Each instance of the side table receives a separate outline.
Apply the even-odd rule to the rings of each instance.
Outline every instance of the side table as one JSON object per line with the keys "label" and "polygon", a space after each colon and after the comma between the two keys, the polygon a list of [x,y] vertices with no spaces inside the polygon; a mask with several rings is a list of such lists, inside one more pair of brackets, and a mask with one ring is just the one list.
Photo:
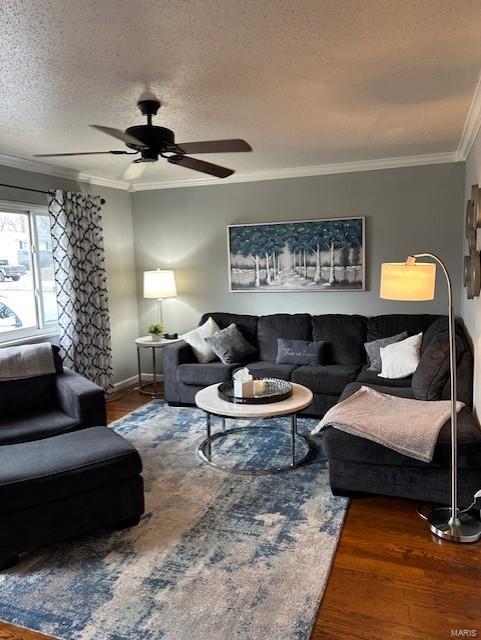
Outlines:
{"label": "side table", "polygon": [[[137,351],[138,377],[139,393],[155,398],[159,398],[163,394],[159,391],[158,384],[159,380],[158,379],[159,374],[157,371],[157,351],[163,348],[165,346],[180,341],[182,338],[172,339],[168,339],[162,338],[158,341],[153,341],[151,336],[144,336],[136,339],[135,340]],[[142,380],[141,363],[141,349],[151,349],[152,355],[152,364],[153,378],[151,382]],[[150,391],[144,389],[149,387],[151,387]]]}

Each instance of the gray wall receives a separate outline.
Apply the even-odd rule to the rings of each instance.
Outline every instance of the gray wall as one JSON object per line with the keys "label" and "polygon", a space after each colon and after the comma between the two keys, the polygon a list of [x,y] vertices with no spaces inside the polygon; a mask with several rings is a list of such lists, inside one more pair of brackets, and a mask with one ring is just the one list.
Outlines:
{"label": "gray wall", "polygon": [[[407,254],[424,250],[434,251],[445,257],[450,271],[459,273],[463,228],[459,223],[463,209],[464,165],[460,163],[400,169],[270,181],[130,193],[5,167],[0,167],[0,182],[43,189],[60,188],[92,192],[107,199],[103,211],[106,257],[111,315],[114,370],[114,381],[124,380],[136,373],[133,339],[145,330],[145,325],[156,318],[156,302],[142,299],[142,271],[158,266],[176,269],[179,297],[164,302],[164,316],[168,329],[182,332],[196,325],[202,312],[216,310],[227,310],[251,313],[264,313],[305,311],[315,313],[338,312],[372,314],[396,312],[445,312],[446,299],[443,285],[438,288],[436,300],[431,303],[413,304],[382,301],[378,298],[380,262],[387,260],[403,260]],[[366,216],[367,292],[281,293],[228,293],[226,230],[228,224],[245,222],[276,221],[343,216]],[[46,204],[44,195],[0,187],[0,200]],[[459,288],[456,289],[456,308],[459,308]]]}
{"label": "gray wall", "polygon": [[[462,297],[461,300],[461,313],[473,343],[474,357],[474,404],[475,410],[479,418],[481,410],[481,296],[472,300],[467,300],[466,290],[462,285],[461,276],[458,282]],[[481,185],[481,131],[477,137],[472,147],[466,163],[466,169],[464,203],[471,197],[471,185],[476,184]],[[465,223],[465,216],[463,208],[458,219],[458,225],[461,229],[464,237]],[[466,255],[468,251],[467,242],[464,238],[464,249]],[[478,230],[478,250],[480,247],[479,239],[481,234]]]}
{"label": "gray wall", "polygon": [[[141,333],[149,321],[155,320],[155,302],[142,299],[142,271],[156,267],[171,268],[176,271],[179,297],[165,302],[164,317],[168,329],[182,332],[195,326],[202,312],[220,310],[258,314],[279,312],[358,313],[369,315],[397,312],[445,313],[447,301],[444,286],[439,286],[435,300],[427,303],[402,303],[379,300],[379,269],[382,261],[403,261],[409,253],[429,251],[443,255],[451,272],[458,272],[461,261],[462,232],[458,219],[463,208],[464,164],[459,163],[280,180],[136,192],[132,194]],[[278,293],[230,293],[228,288],[226,226],[233,223],[295,220],[344,216],[366,216],[366,259],[367,292]],[[459,309],[459,288],[457,288],[455,304]]]}
{"label": "gray wall", "polygon": [[[112,335],[114,382],[120,381],[136,374],[134,338],[138,336],[138,317],[131,206],[129,192],[86,184],[42,174],[5,167],[0,167],[0,182],[15,185],[48,190],[58,188],[91,193],[102,196],[107,201],[102,210],[107,271]],[[46,204],[46,195],[20,190],[0,187],[0,200],[8,200],[36,204]]]}

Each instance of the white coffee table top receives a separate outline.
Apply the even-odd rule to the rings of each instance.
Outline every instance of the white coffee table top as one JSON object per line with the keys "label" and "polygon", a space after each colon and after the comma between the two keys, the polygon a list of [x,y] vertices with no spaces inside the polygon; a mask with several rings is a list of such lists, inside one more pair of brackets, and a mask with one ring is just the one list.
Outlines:
{"label": "white coffee table top", "polygon": [[293,387],[293,393],[290,398],[278,402],[265,404],[236,404],[228,402],[219,398],[217,390],[218,384],[211,385],[197,392],[195,399],[196,405],[200,408],[210,413],[226,417],[241,418],[265,418],[291,414],[296,413],[307,407],[312,402],[313,396],[311,391],[305,387],[295,383],[291,383]]}

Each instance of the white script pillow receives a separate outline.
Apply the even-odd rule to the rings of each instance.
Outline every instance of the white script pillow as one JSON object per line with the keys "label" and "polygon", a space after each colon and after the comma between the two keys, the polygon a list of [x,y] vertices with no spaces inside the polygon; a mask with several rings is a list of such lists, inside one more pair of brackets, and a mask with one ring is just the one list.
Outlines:
{"label": "white script pillow", "polygon": [[380,352],[382,365],[382,369],[378,376],[383,378],[398,379],[404,378],[413,374],[419,364],[420,358],[420,352],[422,337],[422,332],[401,341],[388,345],[385,347],[381,347]]}
{"label": "white script pillow", "polygon": [[202,325],[195,329],[182,335],[181,338],[190,345],[195,355],[200,363],[207,363],[217,358],[210,345],[206,342],[205,338],[210,337],[221,330],[216,323],[210,316],[207,321]]}

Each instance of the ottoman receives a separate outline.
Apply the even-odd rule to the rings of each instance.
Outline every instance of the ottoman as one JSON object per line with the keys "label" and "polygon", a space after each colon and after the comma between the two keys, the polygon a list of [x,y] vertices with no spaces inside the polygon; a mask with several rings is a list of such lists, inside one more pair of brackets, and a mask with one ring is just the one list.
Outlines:
{"label": "ottoman", "polygon": [[118,434],[103,425],[63,434],[35,441],[0,446],[0,570],[15,564],[20,553],[32,550],[47,544],[86,534],[100,528],[122,528],[137,524],[144,510],[144,501],[141,458],[135,448]]}

